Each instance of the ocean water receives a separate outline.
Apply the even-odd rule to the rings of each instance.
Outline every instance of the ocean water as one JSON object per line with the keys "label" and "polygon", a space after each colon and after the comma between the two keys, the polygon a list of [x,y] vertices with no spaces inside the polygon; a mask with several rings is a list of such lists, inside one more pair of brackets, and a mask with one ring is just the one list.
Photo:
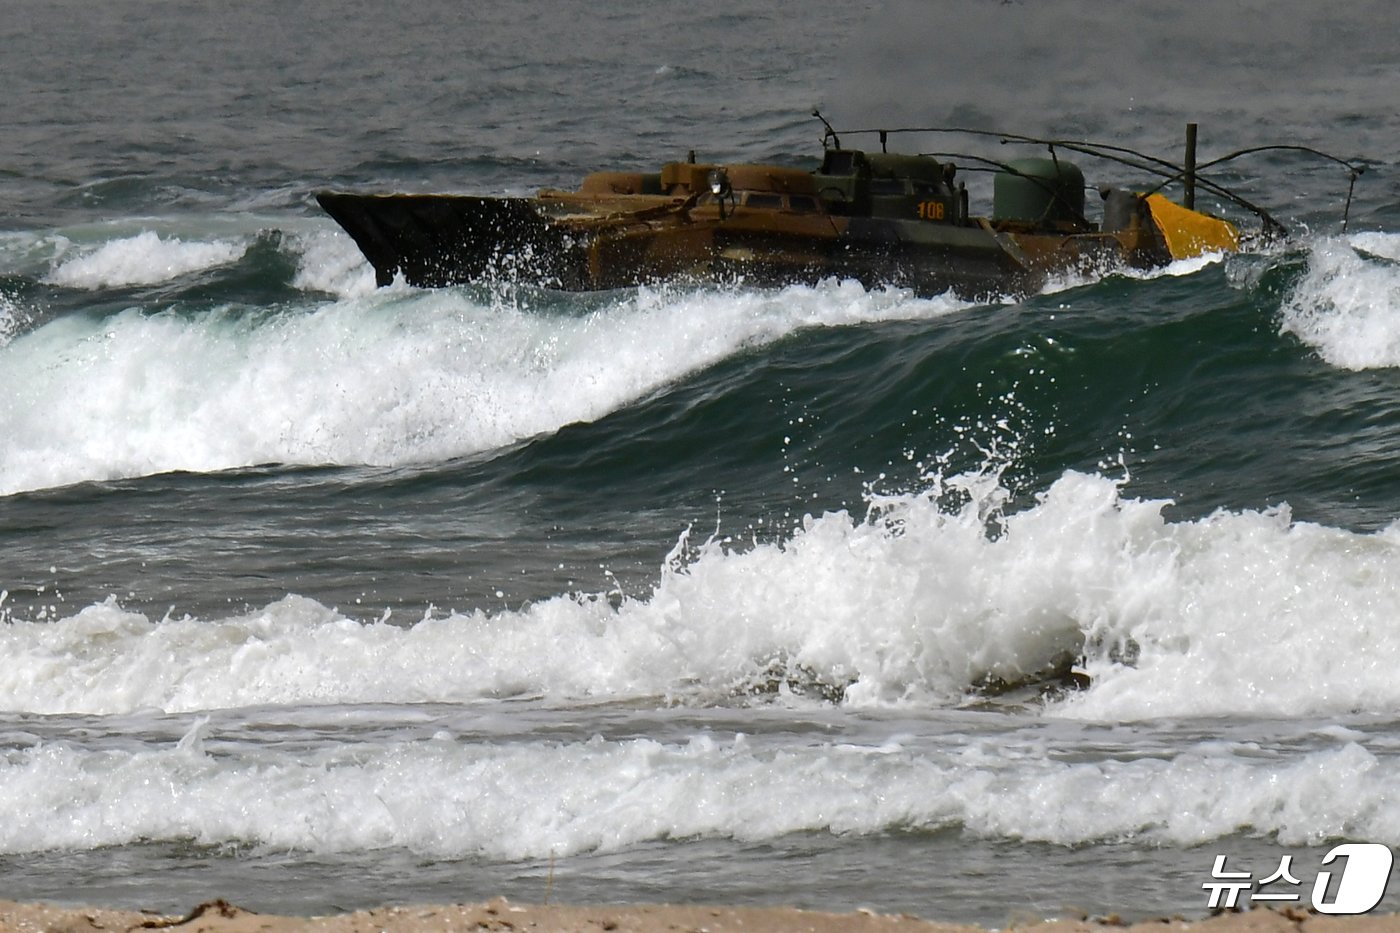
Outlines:
{"label": "ocean water", "polygon": [[[1393,4],[1049,2],[668,5],[513,2],[501,4],[12,0],[3,19],[0,269],[0,896],[178,910],[219,895],[257,910],[315,913],[377,904],[482,899],[723,902],[891,911],[990,924],[1073,912],[1203,915],[1215,857],[1261,881],[1290,856],[1303,904],[1328,852],[1343,841],[1400,845],[1400,189]],[[1242,158],[1218,175],[1293,228],[1286,244],[1129,275],[1062,281],[1028,299],[978,303],[833,282],[771,290],[734,283],[570,295],[499,281],[439,291],[374,287],[373,272],[312,198],[318,188],[523,194],[603,167],[646,168],[696,149],[705,159],[816,164],[816,105],[840,128],[965,125],[1115,143],[1177,158],[1185,122],[1200,122],[1202,160],[1266,142],[1310,146],[1366,162],[1343,232],[1348,177],[1338,166],[1285,151]],[[1130,184],[1130,170],[1083,161],[1092,183]],[[911,136],[913,149],[975,144]]]}

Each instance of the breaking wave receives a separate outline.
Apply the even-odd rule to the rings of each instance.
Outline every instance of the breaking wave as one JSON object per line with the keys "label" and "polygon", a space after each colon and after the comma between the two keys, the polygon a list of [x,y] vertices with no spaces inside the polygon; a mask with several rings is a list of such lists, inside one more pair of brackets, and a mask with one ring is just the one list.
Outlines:
{"label": "breaking wave", "polygon": [[312,600],[292,596],[245,616],[152,620],[107,601],[51,623],[11,618],[0,634],[7,665],[0,672],[0,709],[47,713],[117,713],[152,708],[175,711],[271,704],[460,702],[517,695],[562,701],[667,697],[681,703],[835,700],[854,707],[955,706],[991,683],[1057,683],[1072,662],[1089,675],[1089,689],[1048,703],[1047,716],[1108,721],[1229,715],[1298,716],[1391,710],[1400,704],[1400,636],[1391,622],[1400,593],[1400,531],[1361,534],[1290,520],[1287,510],[1220,512],[1195,521],[1168,522],[1161,501],[1128,499],[1109,478],[1070,472],[1021,512],[1002,515],[1006,492],[991,475],[958,475],[924,493],[878,499],[867,519],[838,512],[809,518],[785,541],[740,546],[717,539],[694,546],[683,536],[647,595],[565,594],[516,610],[429,617],[412,625],[358,623]]}
{"label": "breaking wave", "polygon": [[243,255],[248,244],[222,240],[203,242],[187,242],[173,236],[164,238],[149,229],[134,236],[113,240],[76,256],[61,259],[46,280],[53,284],[90,290],[137,285],[149,285],[172,280],[181,276],[234,262]]}
{"label": "breaking wave", "polygon": [[1040,737],[981,738],[934,750],[895,740],[877,746],[820,742],[771,749],[758,738],[699,735],[681,742],[644,739],[519,744],[473,742],[445,729],[407,741],[322,745],[305,751],[220,743],[217,729],[201,719],[176,746],[133,751],[85,749],[61,742],[5,751],[0,759],[0,853],[98,847],[167,840],[209,845],[247,844],[324,853],[401,847],[430,857],[520,859],[615,851],[644,842],[714,837],[756,842],[808,831],[856,835],[961,828],[974,836],[1069,845],[1117,841],[1190,846],[1249,830],[1295,846],[1343,836],[1393,844],[1400,842],[1400,806],[1391,790],[1400,772],[1397,762],[1342,739],[1329,748],[1282,759],[1259,755],[1252,743],[1219,743],[1161,757],[1077,763],[1055,756]]}
{"label": "breaking wave", "polygon": [[852,283],[770,292],[737,290],[629,292],[582,316],[534,309],[529,302],[462,291],[389,290],[300,310],[249,311],[231,306],[200,313],[124,311],[108,317],[68,316],[52,320],[0,348],[0,383],[13,401],[0,415],[0,433],[13,440],[0,451],[0,493],[182,470],[208,472],[264,463],[300,465],[395,465],[435,462],[492,449],[605,414],[745,349],[768,344],[803,328],[939,316],[968,306],[951,298],[920,300],[899,292],[868,292]]}
{"label": "breaking wave", "polygon": [[1400,367],[1400,234],[1364,233],[1348,237],[1318,238],[1309,250],[1307,271],[1282,307],[1282,331],[1292,334],[1319,353],[1331,365],[1351,370]]}

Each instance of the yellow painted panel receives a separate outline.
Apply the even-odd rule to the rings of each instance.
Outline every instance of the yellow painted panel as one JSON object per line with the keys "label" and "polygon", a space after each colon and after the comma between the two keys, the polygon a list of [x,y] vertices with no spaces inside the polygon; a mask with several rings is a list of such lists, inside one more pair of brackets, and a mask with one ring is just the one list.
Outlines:
{"label": "yellow painted panel", "polygon": [[1240,242],[1238,229],[1232,223],[1180,206],[1160,194],[1153,193],[1146,199],[1154,221],[1161,230],[1173,259],[1193,258],[1211,252],[1238,252]]}

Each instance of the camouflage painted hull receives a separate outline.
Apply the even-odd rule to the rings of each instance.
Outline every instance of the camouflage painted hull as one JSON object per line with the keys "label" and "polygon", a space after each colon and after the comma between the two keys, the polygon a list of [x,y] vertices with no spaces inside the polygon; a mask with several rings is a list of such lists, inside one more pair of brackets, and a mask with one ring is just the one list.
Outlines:
{"label": "camouflage painted hull", "polygon": [[[891,285],[929,296],[950,291],[972,298],[1018,295],[1040,288],[1048,277],[1072,271],[1101,271],[1124,265],[1146,267],[1166,263],[1180,253],[1148,197],[1125,194],[1113,223],[1089,224],[1079,211],[1059,217],[985,219],[966,215],[966,190],[956,191],[944,180],[951,175],[932,159],[857,154],[863,158],[848,175],[767,166],[724,167],[671,163],[656,175],[597,173],[576,192],[544,191],[532,198],[321,192],[317,201],[354,239],[384,286],[400,276],[412,286],[437,287],[501,278],[565,290],[602,290],[668,281],[739,281],[759,285],[809,283],[828,278],[853,279],[869,287]],[[702,180],[724,172],[711,194]],[[851,162],[851,150],[842,150],[839,169]]]}

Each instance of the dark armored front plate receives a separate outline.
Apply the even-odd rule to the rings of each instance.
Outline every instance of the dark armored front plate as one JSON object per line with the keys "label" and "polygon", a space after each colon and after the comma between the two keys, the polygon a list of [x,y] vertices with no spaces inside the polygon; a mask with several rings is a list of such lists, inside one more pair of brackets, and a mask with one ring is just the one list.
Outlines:
{"label": "dark armored front plate", "polygon": [[564,288],[577,287],[579,259],[572,243],[559,230],[548,225],[529,200],[449,195],[368,195],[323,191],[315,196],[324,210],[349,233],[374,268],[378,285],[389,285],[399,273],[414,287],[435,287],[463,283],[495,275],[524,274],[529,280]]}

